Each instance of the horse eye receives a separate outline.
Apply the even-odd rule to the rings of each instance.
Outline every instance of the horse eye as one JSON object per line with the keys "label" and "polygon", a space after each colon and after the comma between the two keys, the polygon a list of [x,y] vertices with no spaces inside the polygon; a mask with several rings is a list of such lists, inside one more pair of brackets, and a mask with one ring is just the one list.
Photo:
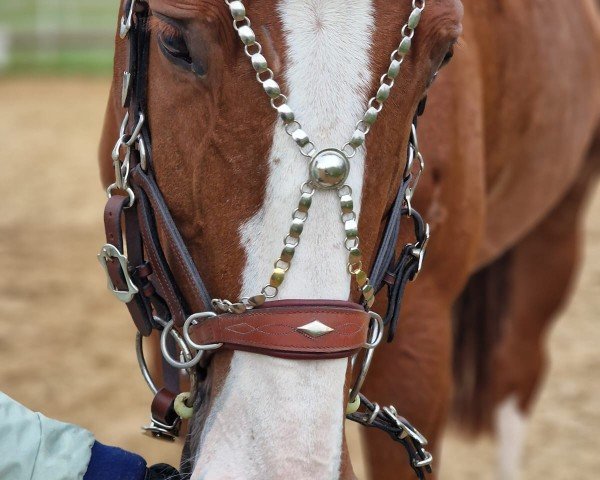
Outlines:
{"label": "horse eye", "polygon": [[454,55],[454,44],[452,44],[447,51],[443,59],[437,68],[433,73],[429,80],[427,87],[431,86],[437,77],[439,73],[441,68],[445,66],[450,62]]}
{"label": "horse eye", "polygon": [[158,38],[160,48],[163,54],[168,60],[177,65],[200,76],[204,76],[206,73],[204,66],[194,61],[190,52],[184,36],[178,33],[161,33]]}
{"label": "horse eye", "polygon": [[444,66],[450,62],[454,55],[454,45],[455,44],[451,45],[446,54],[442,62],[441,66]]}

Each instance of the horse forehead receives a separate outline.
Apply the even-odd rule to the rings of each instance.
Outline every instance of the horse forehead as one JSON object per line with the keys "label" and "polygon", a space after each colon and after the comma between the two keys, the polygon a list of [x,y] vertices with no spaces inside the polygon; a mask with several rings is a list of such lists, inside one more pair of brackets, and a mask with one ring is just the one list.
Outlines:
{"label": "horse forehead", "polygon": [[226,20],[228,13],[227,7],[224,0],[148,0],[152,10],[162,12],[166,14],[170,14],[177,18],[188,19],[200,18],[209,20],[214,19]]}
{"label": "horse forehead", "polygon": [[460,33],[462,20],[464,15],[464,8],[461,0],[428,0],[426,10],[427,14],[432,20],[430,24],[430,28],[447,30],[451,33]]}

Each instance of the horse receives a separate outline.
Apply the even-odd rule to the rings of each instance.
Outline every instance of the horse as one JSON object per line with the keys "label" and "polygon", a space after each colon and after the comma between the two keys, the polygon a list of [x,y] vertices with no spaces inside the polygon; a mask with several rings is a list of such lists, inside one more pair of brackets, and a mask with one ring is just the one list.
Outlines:
{"label": "horse", "polygon": [[[427,99],[427,109],[419,121],[420,149],[428,163],[416,196],[410,200],[429,223],[432,235],[423,272],[408,288],[393,343],[378,348],[364,392],[386,403],[392,403],[428,437],[433,453],[439,452],[445,425],[451,415],[471,432],[494,428],[500,433],[501,473],[503,479],[516,479],[525,425],[545,366],[544,337],[553,316],[566,298],[579,257],[581,214],[600,165],[600,15],[593,0],[529,2],[476,0],[429,0],[423,2],[372,0],[248,0],[244,2],[208,0],[148,0],[146,123],[152,134],[152,160],[155,178],[182,238],[214,298],[233,299],[255,295],[274,274],[271,270],[307,172],[306,155],[312,147],[342,146],[351,136],[355,145],[346,182],[354,194],[364,269],[372,266],[403,176],[413,120]],[[243,351],[220,350],[213,353],[192,419],[182,469],[197,479],[355,478],[344,435],[344,418],[352,372],[349,359],[284,359]],[[327,299],[360,301],[361,295],[351,285],[336,192],[318,191],[285,282],[277,288],[278,299]],[[122,97],[127,95],[127,42],[117,35],[114,73],[99,153],[101,178],[105,188],[118,178],[110,155],[123,117]],[[381,88],[380,72],[388,71],[391,51],[397,52],[415,8],[424,8],[398,74],[373,127],[354,134],[369,97]],[[369,469],[373,478],[412,478],[411,468],[380,432],[366,432]],[[283,95],[302,128],[286,131],[291,109],[273,112],[264,91],[273,99]],[[255,73],[266,72],[267,63],[279,83],[256,82]],[[185,285],[185,272],[172,260],[174,280]],[[260,40],[260,58],[254,50],[243,50]],[[374,309],[383,315],[386,309],[376,301]],[[132,22],[125,14],[120,27]]]}

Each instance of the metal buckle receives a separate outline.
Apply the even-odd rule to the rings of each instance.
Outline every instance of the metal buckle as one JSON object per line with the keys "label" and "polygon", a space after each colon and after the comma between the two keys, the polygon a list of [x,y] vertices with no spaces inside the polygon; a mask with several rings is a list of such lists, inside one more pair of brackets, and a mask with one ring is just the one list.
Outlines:
{"label": "metal buckle", "polygon": [[172,425],[166,425],[160,422],[153,417],[151,417],[150,424],[142,427],[143,432],[155,438],[172,442],[179,436],[179,431],[181,423],[181,419],[178,417]]}
{"label": "metal buckle", "polygon": [[[113,244],[106,244],[101,249],[98,255],[98,259],[104,270],[107,276],[108,283],[107,287],[117,299],[125,303],[129,303],[138,292],[139,294],[139,289],[134,284],[128,272],[128,260]],[[117,290],[110,276],[108,269],[108,262],[115,259],[119,261],[122,273],[127,285],[127,290]]]}

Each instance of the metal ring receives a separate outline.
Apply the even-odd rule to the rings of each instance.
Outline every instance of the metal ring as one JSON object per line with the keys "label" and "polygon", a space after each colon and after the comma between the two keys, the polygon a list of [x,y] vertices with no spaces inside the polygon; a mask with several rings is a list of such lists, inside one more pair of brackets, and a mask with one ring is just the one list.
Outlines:
{"label": "metal ring", "polygon": [[[253,44],[244,46],[244,51],[246,55],[250,58],[254,55],[261,54],[262,52],[262,45],[257,41]],[[250,52],[250,47],[256,47],[257,50],[254,53]]]}
{"label": "metal ring", "polygon": [[[252,24],[249,18],[247,16],[240,20],[233,20],[233,27],[237,32],[242,26],[246,26],[251,27]],[[245,24],[243,25],[238,25],[238,22],[245,22]]]}
{"label": "metal ring", "polygon": [[[111,198],[114,190],[123,190],[115,183],[113,183],[106,189],[107,197]],[[131,188],[128,188],[124,191],[128,194],[129,198],[129,204],[127,208],[131,207],[134,204],[135,200],[135,195]]]}
{"label": "metal ring", "polygon": [[155,396],[158,392],[158,388],[153,380],[146,362],[145,357],[143,351],[143,336],[139,331],[136,335],[136,355],[139,367],[142,375],[145,381],[150,389]]}
{"label": "metal ring", "polygon": [[[143,336],[139,331],[136,335],[136,356],[141,373],[150,390],[155,394],[157,393],[159,389],[153,379],[146,361],[143,349]],[[170,331],[171,335],[177,343],[187,361],[194,359],[191,352],[179,334],[173,330]],[[196,382],[196,376],[194,370],[188,370],[188,375],[190,379],[191,389],[194,393]],[[164,327],[165,327],[169,324],[160,318],[155,316],[154,319],[156,323]]]}
{"label": "metal ring", "polygon": [[178,342],[183,342],[180,335],[173,329],[174,321],[172,320],[167,323],[161,334],[160,343],[162,353],[165,360],[172,366],[179,369],[188,369],[197,365],[202,357],[202,352],[198,352],[191,360],[184,362],[177,361],[170,356],[167,346],[167,339],[169,335],[173,336],[179,345],[182,345]]}
{"label": "metal ring", "polygon": [[373,357],[374,351],[373,349],[369,349],[365,351],[365,355],[362,362],[360,371],[358,375],[350,392],[349,399],[349,403],[351,403],[355,400],[359,393],[366,378]]}
{"label": "metal ring", "polygon": [[[133,206],[135,202],[136,198],[134,193],[132,189],[128,188],[124,191],[128,194],[129,198],[129,203],[127,207],[125,208],[129,208]],[[119,190],[119,188],[115,182],[108,187],[106,191],[108,199],[109,198],[111,198],[113,194],[113,190]]]}
{"label": "metal ring", "polygon": [[307,181],[302,184],[300,188],[300,192],[303,194],[308,195],[312,198],[313,197],[315,193],[315,189],[310,182]]}
{"label": "metal ring", "polygon": [[371,350],[377,347],[381,341],[383,337],[384,329],[384,323],[382,317],[374,311],[370,311],[369,314],[371,318],[369,338],[368,339],[364,346],[365,349]]}
{"label": "metal ring", "polygon": [[[261,294],[265,295],[265,297],[269,299],[274,298],[278,295],[279,291],[278,287],[274,287],[270,285],[266,285],[261,291]],[[287,239],[289,236],[285,238],[287,242]]]}
{"label": "metal ring", "polygon": [[190,337],[189,333],[189,329],[193,322],[199,319],[204,318],[216,317],[217,316],[216,312],[208,311],[191,315],[186,321],[183,328],[183,336],[188,345],[197,350],[201,352],[219,349],[223,346],[223,343],[210,344],[204,345],[196,344]]}
{"label": "metal ring", "polygon": [[350,186],[346,184],[338,188],[337,193],[338,193],[338,197],[349,196],[351,196],[353,192],[351,187]]}
{"label": "metal ring", "polygon": [[357,148],[353,146],[348,142],[341,148],[341,150],[345,155],[348,159],[349,159],[353,158],[356,154],[357,152]]}

